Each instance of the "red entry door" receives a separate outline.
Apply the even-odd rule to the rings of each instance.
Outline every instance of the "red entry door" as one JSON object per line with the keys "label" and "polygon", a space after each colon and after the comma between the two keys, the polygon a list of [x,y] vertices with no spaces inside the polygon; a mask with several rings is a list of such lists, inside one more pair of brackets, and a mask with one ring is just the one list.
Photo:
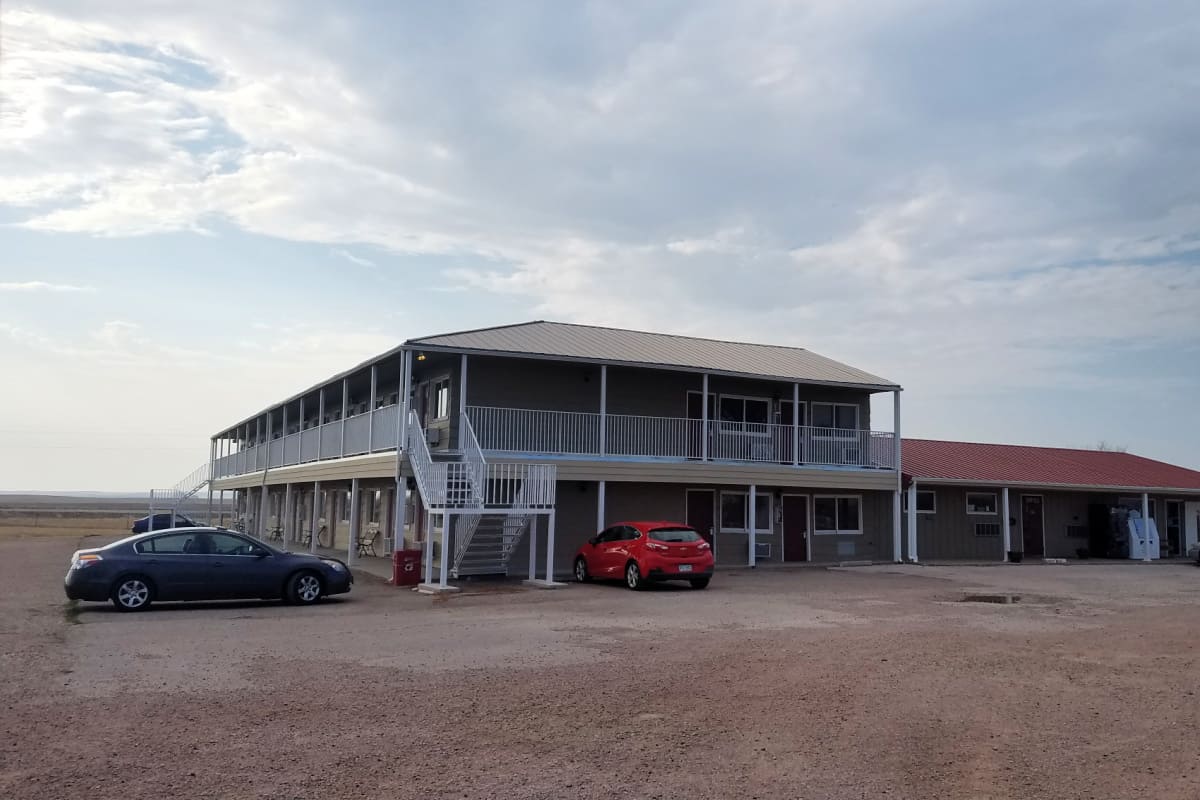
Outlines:
{"label": "red entry door", "polygon": [[714,490],[687,490],[686,523],[700,534],[709,544],[713,545],[714,514],[715,494]]}
{"label": "red entry door", "polygon": [[808,553],[808,497],[800,495],[785,495],[782,499],[783,527],[784,560],[788,562],[806,561]]}

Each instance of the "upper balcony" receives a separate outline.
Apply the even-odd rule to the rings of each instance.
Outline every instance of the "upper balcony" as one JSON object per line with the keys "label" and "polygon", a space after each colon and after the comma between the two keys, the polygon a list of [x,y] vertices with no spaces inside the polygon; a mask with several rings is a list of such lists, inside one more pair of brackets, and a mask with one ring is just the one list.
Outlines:
{"label": "upper balcony", "polygon": [[895,469],[895,438],[893,433],[850,428],[820,427],[720,420],[471,406],[466,410],[483,452],[514,458],[562,458],[617,461],[644,460],[690,462],[720,462],[805,467],[883,470]]}

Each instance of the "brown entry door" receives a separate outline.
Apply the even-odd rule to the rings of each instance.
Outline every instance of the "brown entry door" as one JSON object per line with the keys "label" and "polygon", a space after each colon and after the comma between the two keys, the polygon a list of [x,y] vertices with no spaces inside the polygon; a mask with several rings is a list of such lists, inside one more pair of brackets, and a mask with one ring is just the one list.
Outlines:
{"label": "brown entry door", "polygon": [[1040,557],[1044,555],[1044,531],[1043,500],[1041,496],[1024,495],[1022,499],[1022,523],[1024,555],[1034,557]]}
{"label": "brown entry door", "polygon": [[784,560],[788,562],[799,561],[806,561],[808,553],[808,497],[797,495],[784,495],[782,499]]}
{"label": "brown entry door", "polygon": [[687,516],[686,523],[702,535],[709,544],[713,546],[714,511],[715,493],[711,490],[687,490],[686,512]]}

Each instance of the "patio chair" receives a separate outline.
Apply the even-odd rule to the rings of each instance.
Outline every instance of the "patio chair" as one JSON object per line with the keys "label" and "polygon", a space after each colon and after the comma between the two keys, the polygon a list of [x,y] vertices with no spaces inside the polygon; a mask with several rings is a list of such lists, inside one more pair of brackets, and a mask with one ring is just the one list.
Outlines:
{"label": "patio chair", "polygon": [[357,556],[363,556],[368,555],[377,557],[376,544],[380,535],[380,529],[378,523],[370,523],[360,536],[357,542]]}

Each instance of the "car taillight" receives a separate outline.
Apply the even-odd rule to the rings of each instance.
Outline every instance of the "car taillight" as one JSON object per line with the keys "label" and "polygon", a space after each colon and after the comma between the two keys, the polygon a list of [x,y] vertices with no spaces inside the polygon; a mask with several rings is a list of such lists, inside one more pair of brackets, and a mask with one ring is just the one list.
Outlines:
{"label": "car taillight", "polygon": [[651,541],[652,542],[647,542],[647,548],[651,550],[663,552],[667,552],[671,549],[666,545]]}
{"label": "car taillight", "polygon": [[710,544],[706,541],[702,541],[697,544],[699,550],[705,550],[710,549]]}
{"label": "car taillight", "polygon": [[76,557],[72,566],[77,569],[82,569],[90,566],[103,560],[101,556],[97,554],[83,554]]}

